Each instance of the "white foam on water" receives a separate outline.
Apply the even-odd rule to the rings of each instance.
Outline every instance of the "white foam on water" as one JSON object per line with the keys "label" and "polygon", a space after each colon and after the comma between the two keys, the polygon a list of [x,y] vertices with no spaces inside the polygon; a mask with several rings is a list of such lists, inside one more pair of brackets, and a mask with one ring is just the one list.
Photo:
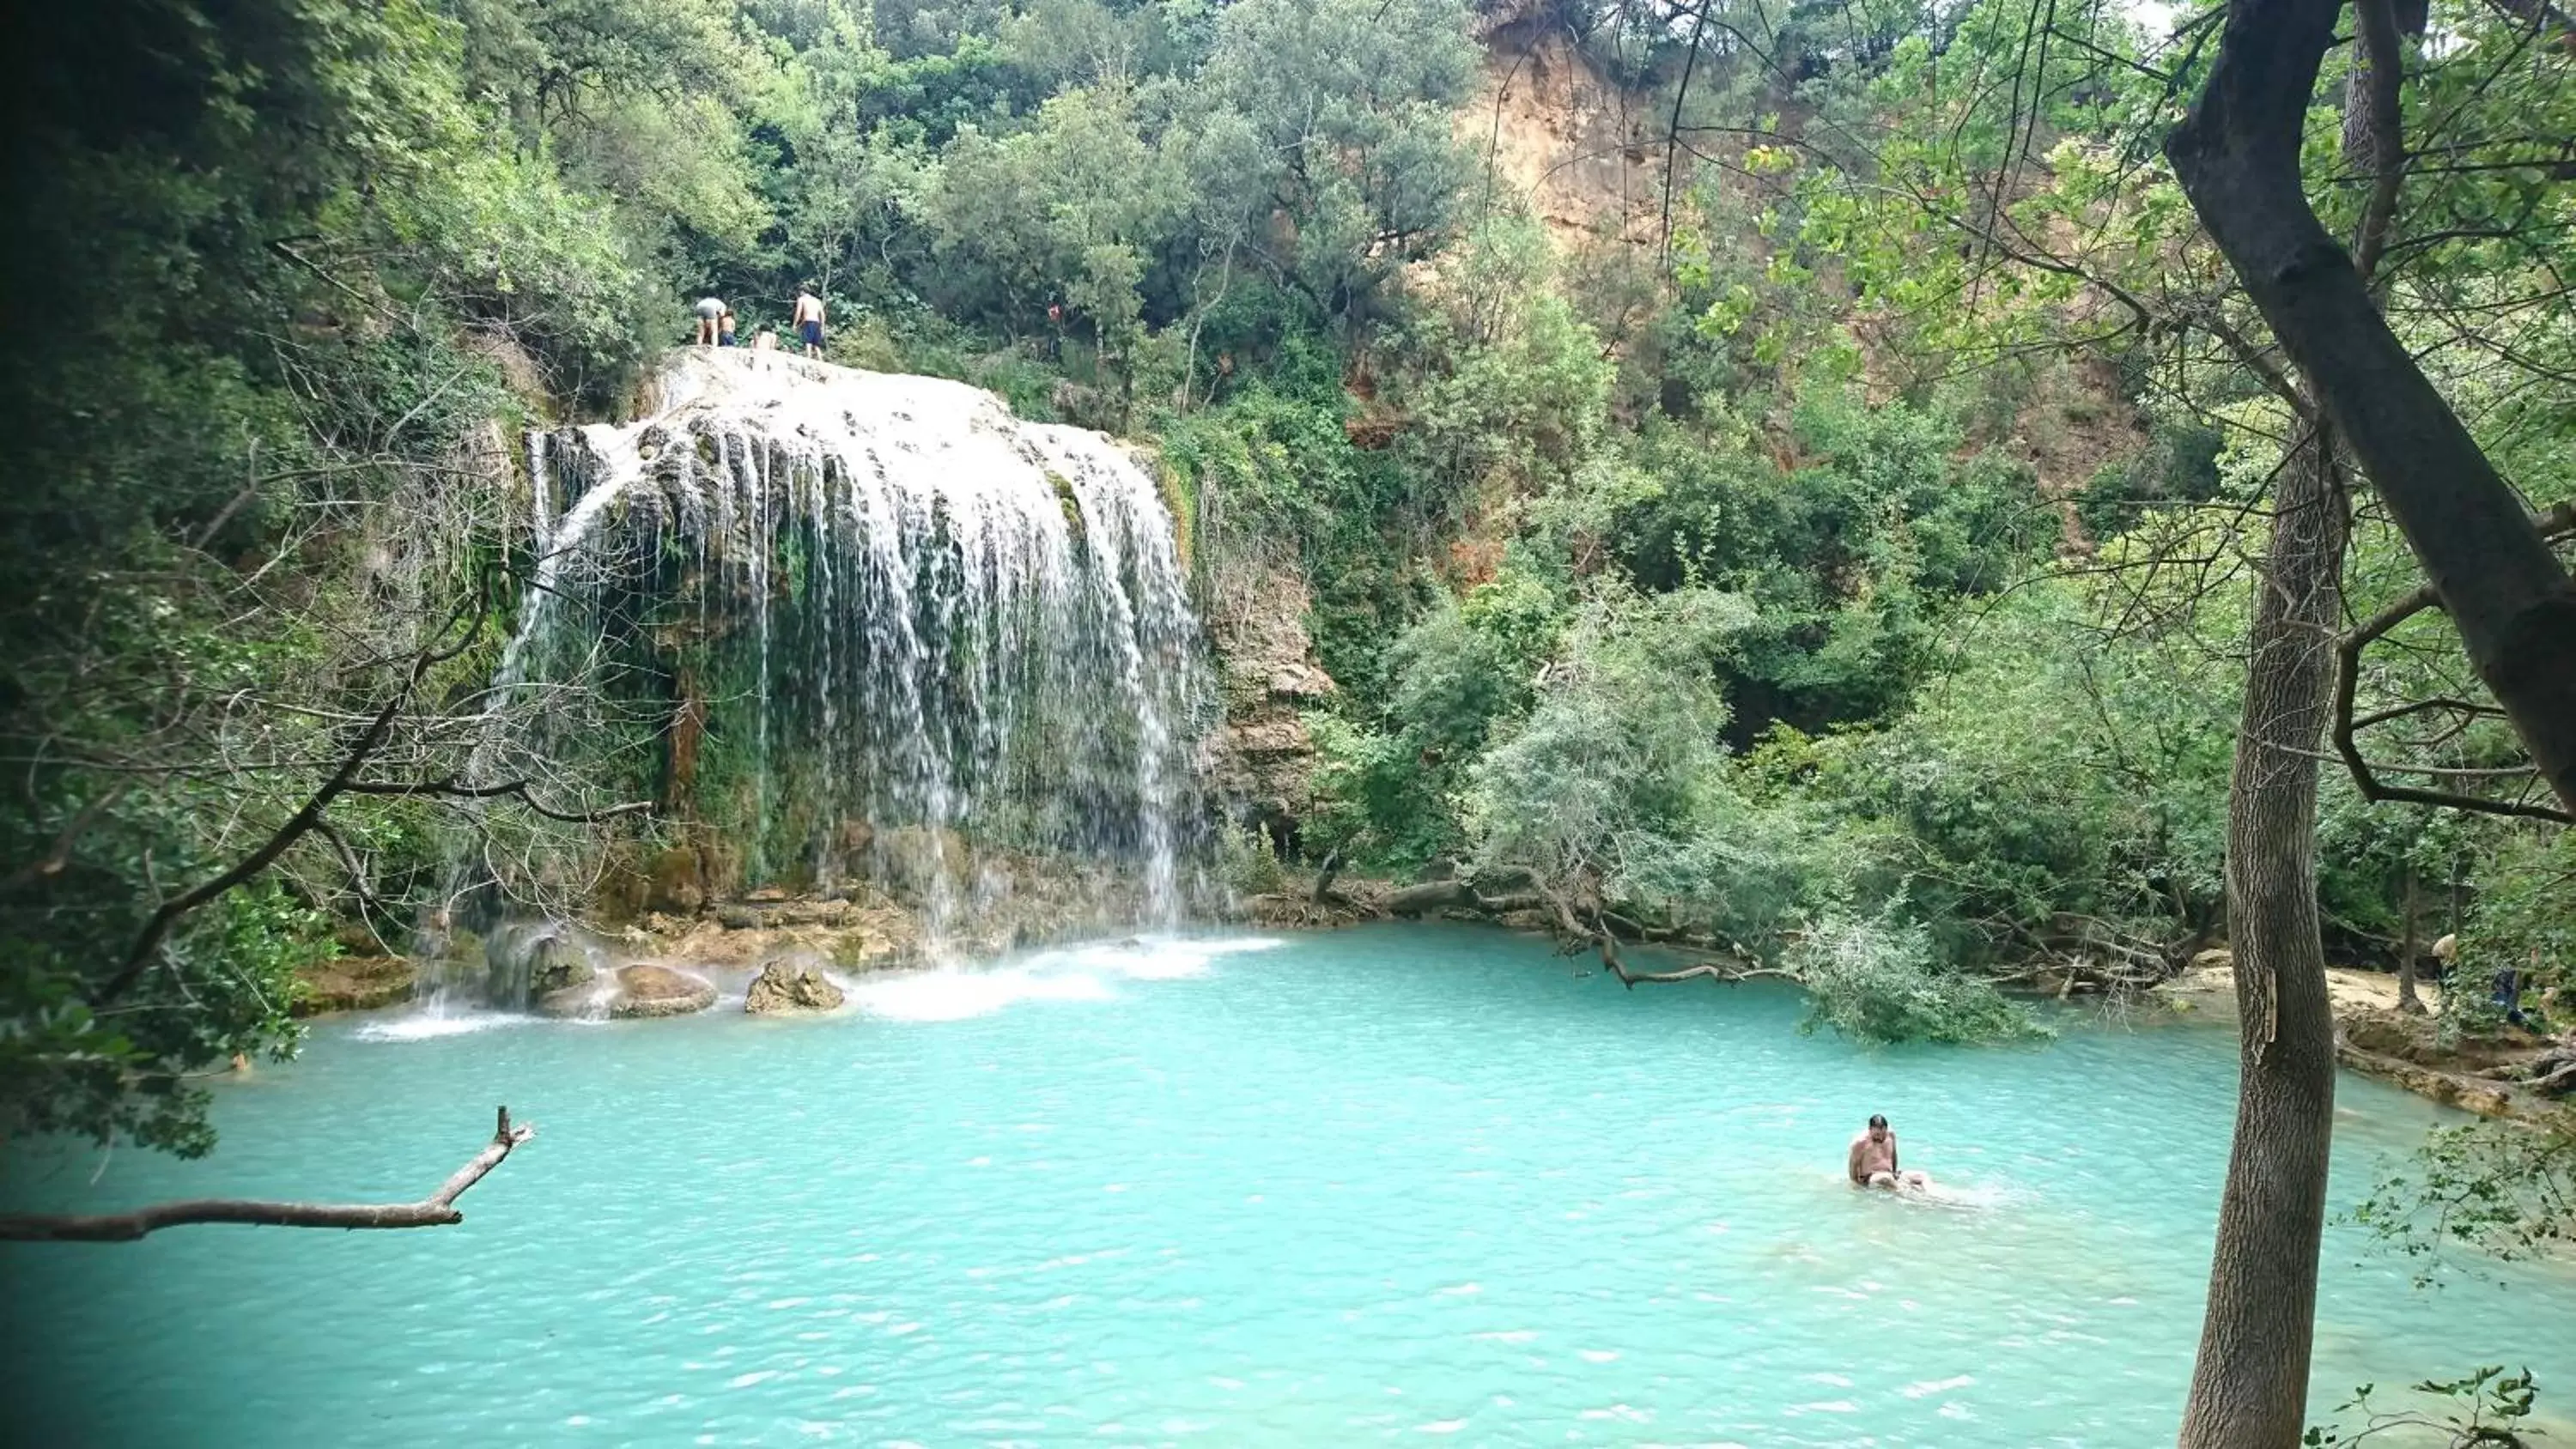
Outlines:
{"label": "white foam on water", "polygon": [[986,1016],[1025,1001],[1101,1001],[1115,995],[1109,985],[1089,973],[1046,971],[1023,966],[982,969],[950,968],[893,977],[862,985],[852,998],[863,1012],[892,1020],[919,1022],[954,1021]]}
{"label": "white foam on water", "polygon": [[1087,969],[1133,980],[1166,980],[1202,976],[1222,957],[1272,949],[1285,943],[1277,938],[1226,938],[1146,937],[1110,944],[1094,944],[1043,954],[1037,961],[1060,957]]}
{"label": "white foam on water", "polygon": [[1986,1209],[2002,1207],[2015,1199],[2016,1193],[2007,1185],[1996,1183],[1951,1184],[1936,1179],[1926,1187],[1909,1191],[1903,1195],[1910,1200],[1930,1205],[1960,1209]]}
{"label": "white foam on water", "polygon": [[850,987],[848,997],[863,1012],[886,1019],[919,1022],[953,1021],[985,1016],[1025,1002],[1110,1000],[1118,995],[1117,982],[1180,980],[1207,974],[1216,960],[1227,956],[1272,949],[1285,943],[1276,937],[1210,938],[1158,937],[1049,949],[1012,962],[986,967],[952,967],[862,981]]}
{"label": "white foam on water", "polygon": [[538,1018],[516,1013],[477,1009],[457,1010],[427,1009],[398,1017],[364,1023],[353,1033],[357,1039],[374,1042],[397,1043],[437,1039],[535,1023]]}
{"label": "white foam on water", "polygon": [[[1892,1192],[1882,1189],[1871,1189],[1870,1196],[1916,1205],[1965,1210],[1998,1209],[2020,1200],[2023,1194],[2008,1184],[1991,1182],[1963,1183],[1947,1181],[1936,1177],[1924,1186],[1911,1186]],[[1841,1171],[1826,1175],[1837,1187],[1849,1190],[1849,1180]]]}

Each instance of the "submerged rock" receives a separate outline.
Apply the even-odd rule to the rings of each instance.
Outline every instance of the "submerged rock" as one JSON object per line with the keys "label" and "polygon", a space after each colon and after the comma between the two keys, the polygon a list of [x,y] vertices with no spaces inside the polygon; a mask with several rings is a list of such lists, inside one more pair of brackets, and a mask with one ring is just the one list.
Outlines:
{"label": "submerged rock", "polygon": [[840,1008],[845,994],[821,972],[810,965],[775,960],[764,967],[748,989],[744,1011],[756,1014],[803,1012],[825,1012]]}
{"label": "submerged rock", "polygon": [[512,1007],[531,1002],[543,1005],[551,998],[579,994],[594,982],[605,956],[598,942],[576,925],[551,919],[528,919],[503,922],[482,943],[485,999],[496,1005]]}
{"label": "submerged rock", "polygon": [[607,1003],[607,1014],[613,1018],[647,1018],[693,1014],[714,1005],[716,987],[702,978],[658,964],[642,963],[623,967],[615,973],[617,988]]}

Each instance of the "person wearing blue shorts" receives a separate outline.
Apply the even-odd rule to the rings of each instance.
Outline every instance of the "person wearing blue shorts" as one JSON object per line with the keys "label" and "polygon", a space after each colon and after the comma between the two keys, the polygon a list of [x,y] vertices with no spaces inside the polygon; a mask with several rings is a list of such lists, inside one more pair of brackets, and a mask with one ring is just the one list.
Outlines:
{"label": "person wearing blue shorts", "polygon": [[795,302],[792,321],[803,344],[805,356],[820,357],[824,338],[825,310],[823,302],[809,288],[800,290]]}

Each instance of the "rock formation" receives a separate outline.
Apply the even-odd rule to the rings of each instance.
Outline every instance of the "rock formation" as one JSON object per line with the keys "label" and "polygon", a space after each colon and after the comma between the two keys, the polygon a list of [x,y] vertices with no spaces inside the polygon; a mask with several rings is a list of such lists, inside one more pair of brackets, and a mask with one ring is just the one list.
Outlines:
{"label": "rock formation", "polygon": [[780,960],[767,963],[750,985],[745,1001],[745,1012],[756,1014],[770,1014],[804,1012],[829,1012],[842,1006],[845,994],[813,965]]}
{"label": "rock formation", "polygon": [[641,963],[620,968],[615,974],[617,987],[607,1004],[607,1014],[613,1018],[649,1018],[693,1014],[714,1005],[716,988],[703,978],[658,964]]}
{"label": "rock formation", "polygon": [[618,968],[604,977],[556,989],[537,998],[536,1009],[546,1015],[564,1017],[652,1018],[692,1014],[714,1005],[716,987],[702,977],[656,963],[637,963]]}
{"label": "rock formation", "polygon": [[410,999],[415,989],[415,966],[408,958],[384,956],[339,957],[300,969],[297,976],[305,989],[292,1006],[293,1015],[304,1016],[327,1012],[374,1009]]}
{"label": "rock formation", "polygon": [[1336,684],[1317,662],[1303,620],[1309,601],[1305,586],[1291,575],[1251,568],[1216,586],[1206,622],[1220,659],[1224,721],[1200,764],[1206,787],[1233,814],[1285,844],[1313,805],[1314,746],[1301,715],[1328,702]]}

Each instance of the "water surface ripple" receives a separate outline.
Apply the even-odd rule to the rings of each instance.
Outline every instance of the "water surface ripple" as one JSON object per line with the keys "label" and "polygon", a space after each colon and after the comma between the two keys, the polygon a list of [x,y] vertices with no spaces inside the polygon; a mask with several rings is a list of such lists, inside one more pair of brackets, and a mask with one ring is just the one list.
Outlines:
{"label": "water surface ripple", "polygon": [[[1796,997],[1770,983],[1624,991],[1527,939],[1429,927],[1052,952],[968,977],[877,978],[838,1018],[530,1025],[425,1035],[395,1018],[322,1025],[303,1060],[222,1089],[220,1153],[201,1165],[117,1155],[21,1155],[9,1168],[14,1202],[101,1207],[194,1192],[412,1199],[454,1169],[505,1101],[542,1135],[470,1194],[461,1227],[378,1235],[193,1228],[127,1246],[0,1249],[11,1345],[0,1380],[19,1441],[59,1445],[478,1444],[1331,1444],[2148,1445],[2170,1443],[2191,1361],[2231,1109],[2231,1038],[2208,1028],[2073,1032],[2042,1048],[1869,1050],[1795,1032]],[[2530,1363],[2547,1393],[2576,1395],[2575,1279],[2542,1275],[2427,1294],[2339,1228],[2327,1249],[2314,1404],[2483,1362]],[[2411,1097],[2347,1077],[2336,1154],[2339,1203],[2437,1114]],[[1871,1110],[1895,1119],[1909,1160],[1957,1190],[1950,1204],[1902,1204],[1840,1185],[1843,1144]]]}

